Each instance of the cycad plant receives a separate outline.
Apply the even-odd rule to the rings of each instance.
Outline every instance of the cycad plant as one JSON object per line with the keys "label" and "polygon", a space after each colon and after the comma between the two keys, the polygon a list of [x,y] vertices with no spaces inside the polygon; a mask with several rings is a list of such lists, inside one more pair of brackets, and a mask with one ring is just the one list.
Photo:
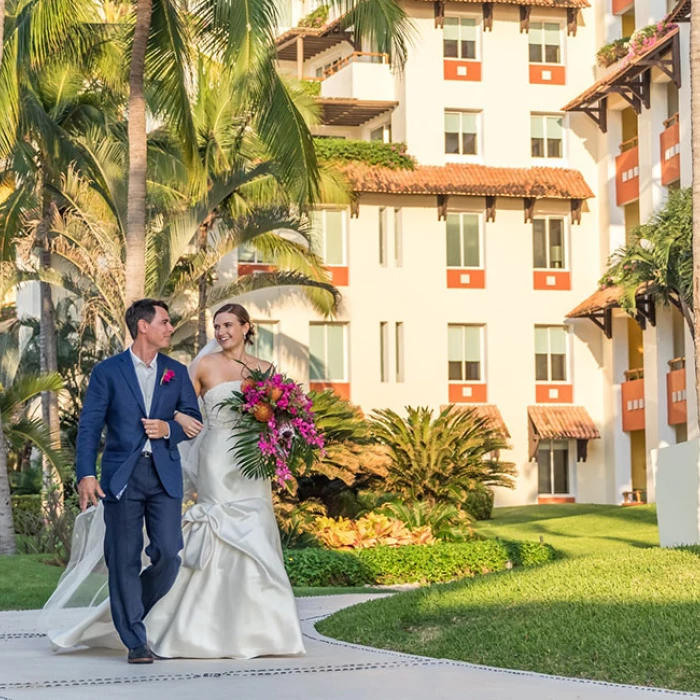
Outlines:
{"label": "cycad plant", "polygon": [[498,457],[500,450],[507,449],[507,443],[488,418],[482,417],[474,409],[456,410],[450,405],[433,418],[433,411],[426,407],[407,407],[406,418],[389,409],[373,411],[371,425],[373,436],[388,449],[389,463],[385,489],[409,504],[424,502],[430,504],[449,503],[464,509],[469,492],[478,486],[514,488],[515,466],[511,463],[503,462]]}

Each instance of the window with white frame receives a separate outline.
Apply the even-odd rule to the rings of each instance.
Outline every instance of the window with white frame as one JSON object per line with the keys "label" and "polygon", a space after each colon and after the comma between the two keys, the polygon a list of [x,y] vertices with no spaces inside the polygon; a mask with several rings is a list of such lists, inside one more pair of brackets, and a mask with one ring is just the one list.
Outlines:
{"label": "window with white frame", "polygon": [[482,359],[483,351],[483,326],[476,325],[450,324],[448,328],[448,381],[483,381]]}
{"label": "window with white frame", "polygon": [[538,269],[566,269],[566,250],[565,246],[566,234],[565,220],[560,217],[538,217],[533,220],[533,268]]}
{"label": "window with white frame", "polygon": [[480,152],[479,144],[480,120],[480,112],[473,112],[445,111],[445,153],[477,156]]}
{"label": "window with white frame", "polygon": [[313,223],[314,229],[317,233],[320,246],[320,254],[325,264],[332,266],[346,266],[346,258],[345,254],[346,244],[345,226],[346,222],[345,211],[332,209],[315,211],[313,215]]}
{"label": "window with white frame", "polygon": [[568,377],[568,340],[566,326],[535,326],[535,359],[536,381],[543,382],[566,382]]}
{"label": "window with white frame", "polygon": [[543,495],[570,494],[569,463],[569,443],[565,440],[546,440],[539,443],[537,455],[538,467],[538,492]]}
{"label": "window with white frame", "polygon": [[480,215],[473,213],[448,213],[446,219],[446,238],[447,266],[461,268],[482,268],[481,234]]}
{"label": "window with white frame", "polygon": [[311,323],[310,328],[309,348],[310,354],[310,381],[339,382],[347,382],[347,325],[336,323]]}
{"label": "window with white frame", "polygon": [[468,60],[476,60],[478,56],[480,23],[476,18],[460,17],[445,17],[443,31],[443,53],[445,58],[454,58]]}
{"label": "window with white frame", "polygon": [[320,66],[316,69],[315,73],[316,77],[322,79],[332,74],[342,59],[341,57],[337,57]]}
{"label": "window with white frame", "polygon": [[560,159],[564,157],[564,140],[563,117],[559,115],[532,114],[530,119],[531,121],[531,154],[533,158],[547,158]]}
{"label": "window with white frame", "polygon": [[273,322],[254,322],[255,335],[252,346],[249,346],[249,351],[253,356],[276,365],[276,349],[277,323]]}
{"label": "window with white frame", "polygon": [[395,325],[395,352],[396,374],[396,382],[401,383],[405,381],[404,360],[404,326],[403,322],[397,322]]}
{"label": "window with white frame", "polygon": [[386,267],[388,263],[388,241],[387,218],[387,209],[381,206],[378,210],[378,234],[379,256],[379,263],[381,267]]}
{"label": "window with white frame", "polygon": [[559,64],[563,62],[562,52],[562,29],[560,23],[542,22],[530,22],[529,29],[529,63]]}
{"label": "window with white frame", "polygon": [[268,264],[273,262],[260,251],[250,242],[239,245],[237,251],[238,263],[255,264]]}
{"label": "window with white frame", "polygon": [[370,131],[370,141],[377,141],[386,143],[390,143],[392,138],[391,133],[391,124],[392,123],[388,122]]}

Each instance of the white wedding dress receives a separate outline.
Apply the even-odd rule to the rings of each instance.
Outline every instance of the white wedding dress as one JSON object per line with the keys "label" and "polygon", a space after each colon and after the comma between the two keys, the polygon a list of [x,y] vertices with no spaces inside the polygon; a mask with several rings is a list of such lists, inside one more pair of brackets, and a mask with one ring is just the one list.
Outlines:
{"label": "white wedding dress", "polygon": [[[272,505],[270,481],[245,477],[239,470],[232,452],[231,418],[215,407],[240,385],[240,381],[229,381],[213,387],[203,396],[207,429],[199,448],[196,484],[197,502],[183,515],[183,536],[182,565],[172,590],[154,606],[145,619],[149,642],[155,654],[168,658],[248,658],[271,655],[300,655],[305,653],[294,595],[285,571],[280,540]],[[66,600],[85,600],[85,595],[76,595],[75,589],[61,595],[62,580],[47,608],[61,608],[70,624],[52,628],[51,622],[47,623],[47,633],[55,650],[81,645],[123,648],[111,621],[108,599],[93,597],[89,608],[72,605]],[[89,562],[90,573],[78,573],[79,563],[66,571],[66,587],[71,588],[69,578],[97,576]],[[90,533],[93,539],[100,536],[99,531]]]}

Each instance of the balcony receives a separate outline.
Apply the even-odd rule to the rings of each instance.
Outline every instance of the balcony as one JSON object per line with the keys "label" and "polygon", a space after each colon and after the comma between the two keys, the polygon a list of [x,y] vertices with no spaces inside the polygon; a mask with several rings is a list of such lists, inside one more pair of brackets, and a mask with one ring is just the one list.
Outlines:
{"label": "balcony", "polygon": [[680,131],[678,117],[677,113],[664,122],[665,129],[660,135],[661,154],[662,180],[662,185],[668,185],[680,179]]}
{"label": "balcony", "polygon": [[645,429],[644,390],[644,372],[642,368],[630,370],[625,372],[625,381],[621,384],[622,394],[622,425],[623,431],[628,432]]}
{"label": "balcony", "polygon": [[639,156],[638,141],[636,137],[620,144],[621,153],[616,158],[616,202],[619,207],[639,199]]}
{"label": "balcony", "polygon": [[682,424],[687,422],[687,400],[685,358],[676,358],[668,362],[669,367],[669,371],[666,376],[667,388],[667,401],[668,425],[675,425]]}
{"label": "balcony", "polygon": [[348,98],[369,101],[395,101],[395,86],[389,63],[389,58],[386,54],[355,52],[335,63],[323,74],[320,94],[321,98]]}

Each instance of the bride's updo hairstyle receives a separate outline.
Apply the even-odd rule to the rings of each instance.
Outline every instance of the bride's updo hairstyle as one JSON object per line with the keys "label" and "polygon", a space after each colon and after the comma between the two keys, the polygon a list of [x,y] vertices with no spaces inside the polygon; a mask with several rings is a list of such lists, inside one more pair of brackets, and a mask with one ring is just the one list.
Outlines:
{"label": "bride's updo hairstyle", "polygon": [[229,313],[235,315],[239,321],[241,325],[249,324],[249,329],[245,336],[245,344],[253,345],[255,336],[255,331],[248,312],[242,305],[234,303],[230,303],[222,306],[215,313],[213,318],[215,322],[218,315],[222,313]]}

